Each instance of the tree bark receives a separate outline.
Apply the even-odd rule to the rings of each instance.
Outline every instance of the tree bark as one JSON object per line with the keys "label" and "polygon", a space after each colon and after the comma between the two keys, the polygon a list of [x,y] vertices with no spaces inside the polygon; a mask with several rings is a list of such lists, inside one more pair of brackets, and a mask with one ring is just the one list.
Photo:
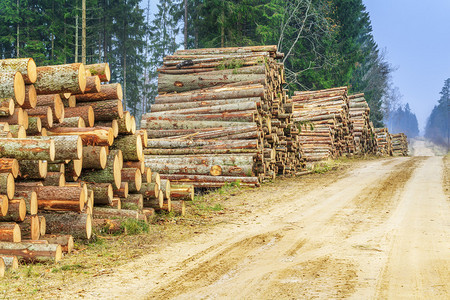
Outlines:
{"label": "tree bark", "polygon": [[24,187],[19,186],[16,188],[15,197],[18,198],[23,198],[25,202],[27,214],[32,215],[34,215],[38,213],[38,207],[37,196],[36,192],[28,187],[24,188]]}
{"label": "tree bark", "polygon": [[4,262],[6,269],[18,269],[19,265],[18,260],[16,256],[0,255],[0,257]]}
{"label": "tree bark", "polygon": [[65,186],[65,177],[64,173],[58,172],[48,172],[46,178],[42,181],[44,186],[57,186],[61,187]]}
{"label": "tree bark", "polygon": [[139,191],[141,187],[142,183],[142,174],[139,169],[135,168],[123,168],[121,171],[121,178],[122,182],[126,182],[133,186],[132,189],[134,191]]}
{"label": "tree bark", "polygon": [[87,182],[104,183],[113,183],[116,188],[120,187],[121,181],[121,171],[119,158],[117,153],[111,150],[109,156],[108,154],[107,163],[105,169],[101,170],[91,170],[93,171],[83,173],[80,177],[80,179]]}
{"label": "tree bark", "polygon": [[15,185],[14,176],[10,173],[0,173],[0,193],[8,196],[9,199],[12,199],[14,196],[15,189]]}
{"label": "tree bark", "polygon": [[25,118],[24,111],[20,107],[14,109],[14,113],[12,115],[8,116],[0,116],[0,122],[9,123],[7,124],[14,125],[14,124],[21,125],[26,125],[27,120],[25,120]]}
{"label": "tree bark", "polygon": [[112,206],[113,190],[112,185],[109,183],[88,183],[88,189],[91,189],[94,193],[94,204],[97,205],[105,205]]}
{"label": "tree bark", "polygon": [[[96,117],[94,111],[92,107],[88,105],[84,105],[86,106],[81,106],[65,108],[65,117],[70,118],[77,117],[81,117],[88,126],[89,127],[95,126],[94,125],[94,121],[95,123]],[[77,126],[71,126],[74,127],[80,127],[78,123]]]}
{"label": "tree bark", "polygon": [[9,200],[8,209],[8,213],[5,215],[0,217],[0,221],[5,222],[22,222],[25,218],[27,211],[26,205],[24,199],[16,198],[14,199]]}
{"label": "tree bark", "polygon": [[14,72],[0,72],[0,98],[12,98],[16,104],[20,106],[24,104],[25,98],[25,83],[21,74],[21,73],[12,71]]}
{"label": "tree bark", "polygon": [[194,199],[194,185],[190,184],[171,184],[171,198],[173,199],[180,200],[193,201]]}
{"label": "tree bark", "polygon": [[128,182],[126,182],[122,181],[120,187],[116,189],[115,187],[113,190],[113,201],[114,199],[115,198],[126,198],[128,195]]}
{"label": "tree bark", "polygon": [[35,215],[30,215],[32,216],[26,216],[25,220],[17,225],[21,226],[20,227],[23,239],[35,240],[39,240],[40,236],[39,216]]}
{"label": "tree bark", "polygon": [[71,187],[49,186],[44,186],[40,187],[35,187],[34,190],[36,192],[38,200],[38,206],[39,210],[66,211],[72,211],[79,212],[83,211],[85,204],[86,200],[86,196],[85,191],[82,187]]}
{"label": "tree bark", "polygon": [[86,239],[90,239],[92,234],[92,220],[91,215],[85,213],[63,212],[61,213],[43,213],[42,216],[44,216],[46,221],[46,234],[67,234],[71,235],[75,238]]}
{"label": "tree bark", "polygon": [[62,257],[61,246],[56,244],[49,244],[33,243],[27,242],[22,243],[0,242],[0,254],[13,255],[18,257],[26,262],[56,262],[60,261]]}
{"label": "tree bark", "polygon": [[37,77],[36,68],[36,64],[32,58],[13,58],[11,59],[4,59],[0,60],[0,73],[9,72],[19,72],[22,74],[24,82],[28,84],[31,84],[35,82]]}
{"label": "tree bark", "polygon": [[67,253],[69,254],[73,251],[74,247],[74,241],[72,235],[56,234],[47,234],[39,238],[46,241],[50,244],[57,244],[61,246],[61,249],[63,253]]}
{"label": "tree bark", "polygon": [[11,173],[15,179],[18,176],[19,172],[19,164],[17,160],[13,158],[0,158],[0,173]]}
{"label": "tree bark", "polygon": [[51,128],[53,125],[54,117],[52,108],[49,106],[37,106],[33,109],[28,109],[24,111],[30,116],[37,117],[41,118],[41,123],[43,127],[47,128]]}
{"label": "tree bark", "polygon": [[96,146],[111,146],[114,140],[113,133],[111,128],[103,127],[82,128],[64,127],[57,128],[53,128],[47,131],[48,136],[62,136],[71,135],[80,136],[82,140],[83,146],[89,145]]}
{"label": "tree bark", "polygon": [[141,194],[129,194],[128,197],[124,198],[121,198],[121,203],[123,208],[126,209],[142,210],[143,208],[143,195]]}
{"label": "tree bark", "polygon": [[103,169],[106,167],[107,157],[107,147],[101,146],[92,146],[88,145],[83,147],[83,157],[82,161],[83,163],[83,169]]}
{"label": "tree bark", "polygon": [[[10,223],[4,222],[0,222],[0,241],[5,242],[12,242],[17,243],[21,241],[21,234],[20,227],[14,222]],[[6,254],[1,252],[0,252],[0,254]]]}
{"label": "tree bark", "polygon": [[29,135],[40,135],[40,134],[42,130],[42,123],[41,118],[37,117],[28,117],[28,127],[26,130],[26,134]]}
{"label": "tree bark", "polygon": [[226,184],[229,184],[237,182],[242,186],[253,186],[251,187],[259,186],[259,182],[257,177],[245,177],[223,176],[194,175],[170,174],[160,174],[162,179],[168,179],[173,182],[179,184],[190,183],[197,187],[220,187]]}
{"label": "tree bark", "polygon": [[129,160],[134,161],[142,161],[144,158],[143,152],[143,148],[141,136],[136,134],[136,135],[119,136],[115,141],[112,148],[121,150],[123,155],[123,159],[127,161]]}
{"label": "tree bark", "polygon": [[37,73],[37,79],[35,83],[36,90],[38,94],[48,94],[65,93],[69,92],[75,94],[84,92],[86,85],[85,69],[83,64],[79,63],[50,66],[39,67],[36,69]]}
{"label": "tree bark", "polygon": [[[53,124],[53,128],[64,127],[84,128],[86,127],[84,119],[81,117],[78,116],[74,117],[65,117],[63,121],[64,122]],[[67,111],[67,107],[65,110],[65,115]]]}
{"label": "tree bark", "polygon": [[98,93],[91,93],[81,94],[75,95],[77,103],[78,102],[89,102],[109,100],[116,100],[114,99],[122,100],[123,98],[123,92],[120,83],[115,83],[111,84],[105,84],[101,85],[100,92]]}
{"label": "tree bark", "polygon": [[116,119],[123,118],[123,106],[121,100],[106,100],[108,101],[87,102],[80,105],[81,107],[87,105],[92,107],[95,115],[95,120],[100,121],[110,121]]}
{"label": "tree bark", "polygon": [[94,209],[94,218],[98,218],[102,219],[107,218],[127,218],[138,219],[138,212],[135,210],[126,210],[124,209],[120,210],[112,208],[96,207]]}

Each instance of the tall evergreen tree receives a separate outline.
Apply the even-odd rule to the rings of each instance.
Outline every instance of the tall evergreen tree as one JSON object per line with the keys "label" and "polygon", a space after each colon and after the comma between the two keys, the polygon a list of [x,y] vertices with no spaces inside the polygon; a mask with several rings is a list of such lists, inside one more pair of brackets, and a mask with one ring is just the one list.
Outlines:
{"label": "tall evergreen tree", "polygon": [[437,104],[433,109],[428,119],[425,132],[425,136],[429,139],[438,144],[446,146],[447,148],[450,147],[450,85],[450,78],[444,81],[444,85],[440,93],[441,96]]}

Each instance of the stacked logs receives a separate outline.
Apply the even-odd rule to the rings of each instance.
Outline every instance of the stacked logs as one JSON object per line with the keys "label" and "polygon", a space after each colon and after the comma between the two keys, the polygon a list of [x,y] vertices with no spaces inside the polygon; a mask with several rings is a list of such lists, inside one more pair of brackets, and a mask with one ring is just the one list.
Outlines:
{"label": "stacked logs", "polygon": [[347,95],[347,87],[341,87],[325,90],[295,92],[292,101],[294,106],[293,111],[293,120],[300,131],[298,136],[306,161],[313,162],[331,158],[335,158],[348,153],[352,153],[354,149],[354,141],[352,133],[352,123],[349,117],[349,99]]}
{"label": "stacked logs", "polygon": [[[146,131],[137,131],[134,118],[122,108],[122,92],[120,84],[106,84],[110,77],[108,64],[83,65],[78,63],[66,65],[36,67],[32,59],[0,60],[0,102],[2,106],[0,114],[0,213],[0,256],[5,255],[4,263],[11,264],[8,255],[14,255],[26,262],[33,261],[60,260],[63,252],[70,253],[73,247],[73,238],[90,239],[94,226],[107,227],[108,231],[121,230],[118,218],[131,217],[144,221],[153,216],[155,211],[152,207],[169,210],[173,209],[184,210],[184,200],[193,200],[193,186],[170,186],[170,182],[161,183],[158,174],[145,167],[142,150],[147,141]],[[161,191],[168,193],[169,201],[165,200]],[[0,259],[0,275],[3,269]],[[171,203],[172,198],[180,201]],[[121,206],[129,208],[121,210]]]}
{"label": "stacked logs", "polygon": [[375,128],[375,136],[377,143],[377,145],[376,154],[382,156],[392,156],[392,145],[390,133],[389,134],[388,128]]}
{"label": "stacked logs", "polygon": [[394,156],[408,156],[408,143],[407,136],[403,133],[399,133],[397,134],[391,134],[391,138],[392,150]]}
{"label": "stacked logs", "polygon": [[359,154],[365,154],[374,153],[376,149],[376,141],[374,137],[374,130],[373,126],[370,121],[370,109],[364,97],[364,94],[355,94],[353,95],[349,95],[349,118],[352,123],[353,132],[354,146],[353,152]]}
{"label": "stacked logs", "polygon": [[159,69],[158,95],[149,113],[144,115],[140,127],[146,129],[149,137],[148,148],[144,150],[146,165],[159,172],[161,177],[178,183],[187,182],[192,183],[197,187],[219,187],[231,182],[239,181],[241,185],[258,186],[264,179],[273,179],[278,174],[294,174],[303,167],[301,151],[296,139],[297,129],[291,125],[292,106],[283,89],[284,79],[284,66],[275,60],[283,55],[278,53],[276,46],[180,50],[173,55],[165,57],[163,66]]}

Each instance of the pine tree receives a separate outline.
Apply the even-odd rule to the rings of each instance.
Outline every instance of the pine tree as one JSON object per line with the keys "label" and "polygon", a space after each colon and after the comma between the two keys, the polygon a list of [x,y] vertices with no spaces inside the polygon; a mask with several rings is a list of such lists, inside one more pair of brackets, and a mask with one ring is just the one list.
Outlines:
{"label": "pine tree", "polygon": [[425,136],[429,139],[438,144],[446,146],[447,148],[450,147],[450,120],[450,78],[444,81],[444,85],[440,93],[441,96],[437,104],[433,109],[428,119],[425,132]]}

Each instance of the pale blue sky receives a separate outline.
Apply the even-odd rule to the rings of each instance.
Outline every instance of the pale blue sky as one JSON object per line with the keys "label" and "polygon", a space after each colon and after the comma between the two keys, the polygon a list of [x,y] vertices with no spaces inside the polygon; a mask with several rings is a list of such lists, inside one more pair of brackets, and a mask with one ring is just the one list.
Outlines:
{"label": "pale blue sky", "polygon": [[403,103],[409,102],[412,111],[416,113],[421,131],[424,127],[427,119],[440,97],[439,93],[442,88],[445,79],[450,78],[450,0],[363,0],[370,15],[372,23],[374,37],[380,48],[387,50],[387,60],[399,69],[393,73],[394,86],[398,86],[403,96]]}

